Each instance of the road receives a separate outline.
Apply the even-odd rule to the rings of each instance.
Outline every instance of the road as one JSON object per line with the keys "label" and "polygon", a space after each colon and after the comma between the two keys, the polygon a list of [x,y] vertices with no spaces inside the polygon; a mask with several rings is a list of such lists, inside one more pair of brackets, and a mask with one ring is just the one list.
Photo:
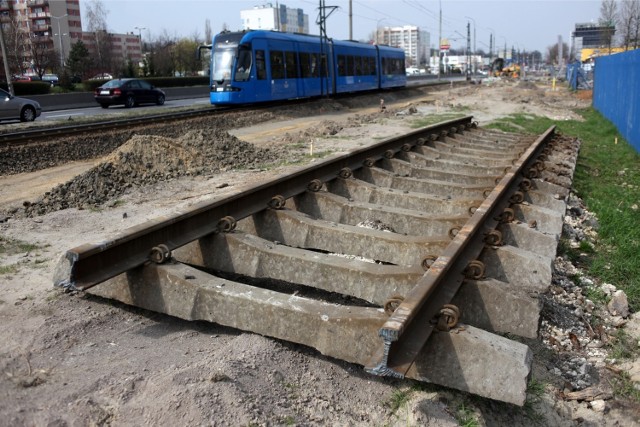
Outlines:
{"label": "road", "polygon": [[[97,105],[93,98],[93,94],[89,92],[81,93],[55,94],[49,95],[29,96],[29,98],[37,101],[41,104],[43,112],[37,121],[54,121],[95,116],[100,116],[135,112],[152,113],[155,109],[159,112],[169,109],[201,105],[206,106],[210,105],[208,94],[208,87],[204,86],[197,87],[165,88],[166,100],[164,106],[148,105],[136,107],[132,109],[126,109],[122,106],[114,106],[104,109]],[[437,76],[410,76],[407,86],[413,86],[423,84],[427,81],[435,84]],[[447,81],[455,81],[464,80],[465,76],[448,77],[442,78]]]}
{"label": "road", "polygon": [[61,109],[50,111],[43,111],[42,115],[36,120],[49,120],[51,121],[65,119],[71,119],[89,117],[98,115],[103,116],[107,115],[128,113],[133,111],[138,112],[143,112],[147,113],[156,111],[160,113],[168,109],[187,107],[198,105],[209,106],[210,102],[208,97],[202,98],[194,98],[167,100],[164,105],[160,106],[152,104],[139,106],[132,109],[128,109],[123,106],[112,106],[107,109],[97,106],[67,109]]}

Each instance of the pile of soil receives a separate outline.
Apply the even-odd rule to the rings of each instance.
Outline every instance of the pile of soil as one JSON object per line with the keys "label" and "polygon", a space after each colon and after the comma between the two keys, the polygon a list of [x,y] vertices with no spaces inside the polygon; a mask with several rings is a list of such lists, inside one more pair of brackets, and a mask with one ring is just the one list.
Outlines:
{"label": "pile of soil", "polygon": [[61,138],[36,144],[30,144],[22,146],[7,146],[0,147],[0,176],[31,172],[52,167],[74,161],[99,158],[108,155],[136,135],[155,135],[170,138],[179,138],[189,131],[198,130],[208,132],[212,129],[227,130],[243,126],[249,123],[257,124],[274,119],[274,113],[270,112],[249,113],[241,112],[235,112],[209,117],[194,118],[140,127],[134,131],[130,130],[90,131],[82,135]]}
{"label": "pile of soil", "polygon": [[161,136],[143,135],[136,135],[95,167],[70,181],[57,186],[33,203],[25,203],[24,212],[26,216],[42,215],[46,213],[72,207],[83,209],[99,206],[122,195],[131,187],[140,187],[185,176],[209,175],[233,169],[257,169],[280,160],[285,156],[286,151],[285,147],[260,148],[236,138],[224,130],[210,127],[210,131],[193,130],[176,139]]}

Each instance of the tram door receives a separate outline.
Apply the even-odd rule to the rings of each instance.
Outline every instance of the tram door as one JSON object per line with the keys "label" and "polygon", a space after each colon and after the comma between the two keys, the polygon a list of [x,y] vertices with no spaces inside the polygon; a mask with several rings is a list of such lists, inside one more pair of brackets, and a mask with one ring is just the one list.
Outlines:
{"label": "tram door", "polygon": [[270,72],[271,95],[272,99],[290,99],[299,97],[298,90],[298,55],[291,43],[274,43],[269,51],[268,63]]}

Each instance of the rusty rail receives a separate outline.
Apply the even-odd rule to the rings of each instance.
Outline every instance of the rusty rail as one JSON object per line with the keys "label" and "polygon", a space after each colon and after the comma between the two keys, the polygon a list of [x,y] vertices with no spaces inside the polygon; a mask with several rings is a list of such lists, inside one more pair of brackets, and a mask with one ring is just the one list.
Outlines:
{"label": "rusty rail", "polygon": [[[484,279],[483,253],[502,244],[497,228],[510,226],[518,205],[541,174],[555,130],[553,126],[534,141],[491,132],[485,140],[483,131],[476,129],[471,116],[434,125],[299,169],[286,176],[246,189],[224,199],[200,204],[188,210],[139,225],[110,240],[69,249],[58,266],[54,284],[70,289],[80,290],[190,320],[205,320],[314,347],[324,354],[362,365],[373,374],[430,381],[511,403],[523,405],[532,356],[527,346],[485,331],[510,332],[518,330],[502,319],[488,327],[471,323],[454,333],[432,333],[455,327],[460,317],[457,307],[449,304],[471,285],[462,286],[464,279]],[[356,226],[357,220],[344,220],[342,216],[359,209],[394,221],[402,217],[404,232],[370,232]],[[539,210],[533,214],[548,221],[551,233],[540,233],[546,255],[560,229],[557,219],[565,210],[553,197],[537,194],[554,214]],[[302,286],[361,299],[364,305],[334,304],[297,293]],[[285,292],[244,283],[237,276],[290,283]],[[537,323],[536,303],[530,300],[529,290],[522,288],[517,304],[531,311],[532,324]],[[354,262],[326,254],[362,255],[366,253],[380,256],[381,263]],[[508,283],[498,281],[486,289],[502,294]],[[527,285],[544,289],[544,274]],[[438,256],[422,258],[429,247],[438,251]],[[503,370],[494,370],[495,359],[502,356]],[[544,264],[533,255],[531,263],[545,270]],[[419,162],[438,162],[446,171]],[[538,332],[529,328],[522,336],[534,336]],[[448,164],[468,167],[464,173]],[[419,232],[410,227],[429,223]],[[455,192],[455,203],[446,200]],[[447,189],[437,194],[434,186]],[[401,295],[392,296],[395,288]]]}
{"label": "rusty rail", "polygon": [[506,174],[464,227],[457,234],[452,242],[433,264],[378,332],[385,342],[384,352],[375,356],[367,369],[375,374],[403,377],[409,370],[413,362],[436,326],[432,321],[438,314],[442,307],[451,302],[470,268],[470,264],[475,261],[486,243],[486,238],[506,214],[504,210],[509,204],[515,202],[512,198],[524,179],[536,177],[539,171],[533,165],[545,144],[554,133],[556,126],[552,126],[537,139],[522,155],[510,171]]}

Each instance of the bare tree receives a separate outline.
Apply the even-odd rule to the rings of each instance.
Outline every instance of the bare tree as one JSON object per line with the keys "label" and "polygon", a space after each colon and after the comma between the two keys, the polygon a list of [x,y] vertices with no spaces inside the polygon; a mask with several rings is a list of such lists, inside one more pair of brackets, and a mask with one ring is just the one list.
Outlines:
{"label": "bare tree", "polygon": [[7,54],[10,72],[13,74],[23,74],[27,71],[26,66],[26,60],[30,53],[28,34],[20,28],[20,24],[17,18],[14,14],[11,14],[9,23],[3,26],[4,36],[7,49]]}
{"label": "bare tree", "polygon": [[31,56],[32,68],[40,78],[45,74],[48,69],[57,69],[60,65],[59,55],[57,54],[55,50],[51,49],[46,37],[33,37],[31,40]]}
{"label": "bare tree", "polygon": [[[546,60],[548,64],[555,65],[562,65],[558,63],[559,55],[559,44],[555,43],[547,48],[547,58]],[[568,60],[569,51],[567,43],[563,42],[562,45],[562,59],[565,64]]]}
{"label": "bare tree", "polygon": [[640,30],[640,0],[623,0],[621,3],[621,7],[619,19],[620,25],[620,36],[622,40],[622,44],[625,49],[633,48],[634,49],[638,48],[639,42],[638,38]]}
{"label": "bare tree", "polygon": [[603,0],[601,4],[600,13],[600,25],[605,27],[602,34],[602,44],[608,47],[609,53],[611,53],[611,48],[614,41],[615,29],[617,21],[617,4],[615,0]]}
{"label": "bare tree", "polygon": [[154,40],[149,43],[149,54],[147,66],[149,74],[153,76],[174,76],[177,69],[176,64],[176,52],[177,36],[168,34],[167,30],[163,30],[161,34]]}
{"label": "bare tree", "polygon": [[87,4],[85,14],[85,19],[87,23],[88,32],[93,33],[96,53],[96,57],[94,63],[99,72],[112,71],[113,67],[113,51],[110,36],[107,25],[107,17],[109,12],[105,7],[101,0],[90,0]]}

